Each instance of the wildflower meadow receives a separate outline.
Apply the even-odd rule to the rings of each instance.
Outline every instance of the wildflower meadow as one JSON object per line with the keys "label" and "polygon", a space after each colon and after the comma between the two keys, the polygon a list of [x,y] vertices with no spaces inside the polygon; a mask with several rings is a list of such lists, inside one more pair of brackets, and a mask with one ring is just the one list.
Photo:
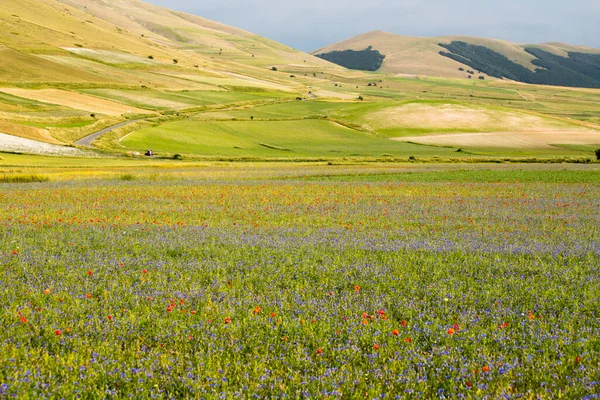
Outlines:
{"label": "wildflower meadow", "polygon": [[600,391],[600,190],[597,173],[581,171],[564,180],[558,171],[547,180],[522,179],[518,172],[501,179],[431,179],[417,175],[195,180],[192,175],[177,179],[71,180],[1,185],[0,194],[0,398],[437,398],[598,398]]}

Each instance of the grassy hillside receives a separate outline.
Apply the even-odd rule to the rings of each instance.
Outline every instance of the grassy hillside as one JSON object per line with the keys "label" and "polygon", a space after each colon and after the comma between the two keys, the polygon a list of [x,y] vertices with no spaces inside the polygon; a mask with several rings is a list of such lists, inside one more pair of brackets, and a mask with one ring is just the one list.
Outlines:
{"label": "grassy hillside", "polygon": [[[517,44],[501,40],[460,36],[436,37],[415,37],[398,35],[379,31],[373,31],[317,50],[313,54],[319,55],[348,50],[363,50],[371,46],[385,55],[385,60],[380,71],[389,73],[464,78],[471,76],[475,78],[503,77],[526,82],[570,86],[582,86],[593,87],[589,82],[572,78],[564,80],[537,77],[537,79],[521,79],[521,75],[535,75],[535,70],[541,67],[547,69],[553,67],[540,61],[557,57],[568,58],[571,53],[592,54],[591,60],[595,62],[595,55],[600,53],[599,49],[555,43],[537,45]],[[464,43],[468,46],[483,48],[509,60],[515,70],[519,70],[520,74],[501,74],[491,67],[486,68],[481,56],[477,57],[468,57],[473,54],[458,51],[454,43]],[[582,69],[571,68],[556,70],[556,75],[563,78],[569,75],[580,74]],[[580,65],[589,65],[590,59],[575,61]],[[447,52],[450,48],[450,56],[444,57],[440,52]],[[501,67],[495,59],[489,65]]]}
{"label": "grassy hillside", "polygon": [[[0,13],[0,133],[51,144],[72,146],[82,138],[118,124],[93,143],[101,157],[131,156],[150,148],[164,158],[179,153],[186,158],[216,158],[366,160],[422,158],[456,158],[522,156],[591,158],[600,143],[600,92],[596,90],[553,88],[489,79],[463,80],[467,67],[439,54],[438,40],[449,42],[455,38],[430,39],[402,37],[380,32],[363,35],[356,45],[362,50],[371,45],[386,55],[382,70],[392,72],[395,65],[416,69],[427,66],[420,74],[441,75],[451,70],[454,77],[399,76],[395,73],[352,71],[242,30],[134,0],[10,0]],[[534,56],[511,43],[473,38],[473,42],[510,55],[521,68],[534,71]],[[554,44],[535,48],[562,57],[561,52],[584,50]],[[0,152],[15,150],[0,143]],[[404,46],[403,52],[391,54],[398,45]]]}

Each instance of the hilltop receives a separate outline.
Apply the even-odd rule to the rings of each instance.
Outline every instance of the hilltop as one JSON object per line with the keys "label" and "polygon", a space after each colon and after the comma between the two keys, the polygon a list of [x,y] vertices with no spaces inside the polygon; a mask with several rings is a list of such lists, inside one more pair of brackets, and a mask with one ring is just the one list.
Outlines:
{"label": "hilltop", "polygon": [[[578,87],[600,88],[600,49],[557,43],[535,44],[518,44],[501,40],[461,36],[427,37],[404,36],[381,31],[372,31],[317,50],[313,54],[332,61],[331,55],[347,54],[354,63],[358,51],[369,49],[380,52],[385,58],[378,71],[386,73],[457,78],[499,78],[528,83]],[[343,62],[337,62],[341,65],[348,66]]]}
{"label": "hilltop", "polygon": [[183,87],[182,78],[164,77],[166,70],[172,75],[204,75],[237,72],[268,77],[267,68],[280,65],[299,64],[308,68],[328,66],[326,62],[268,39],[196,16],[166,9],[135,0],[6,0],[0,12],[0,81],[15,84],[64,82],[69,83],[130,84],[134,82],[165,87]]}

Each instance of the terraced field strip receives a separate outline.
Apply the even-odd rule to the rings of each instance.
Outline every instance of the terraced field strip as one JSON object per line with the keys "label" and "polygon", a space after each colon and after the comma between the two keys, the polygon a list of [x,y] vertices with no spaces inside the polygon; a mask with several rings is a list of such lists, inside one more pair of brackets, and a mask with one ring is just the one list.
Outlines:
{"label": "terraced field strip", "polygon": [[118,116],[129,113],[140,114],[146,114],[151,113],[151,111],[95,97],[68,91],[56,89],[49,89],[35,90],[16,88],[0,88],[1,92],[20,97],[47,103],[65,106],[94,113],[104,114],[111,116]]}
{"label": "terraced field strip", "polygon": [[393,138],[394,141],[410,142],[428,145],[479,148],[544,149],[550,149],[557,144],[566,144],[585,145],[600,144],[600,132],[586,131],[545,131],[533,132],[493,132],[463,133]]}

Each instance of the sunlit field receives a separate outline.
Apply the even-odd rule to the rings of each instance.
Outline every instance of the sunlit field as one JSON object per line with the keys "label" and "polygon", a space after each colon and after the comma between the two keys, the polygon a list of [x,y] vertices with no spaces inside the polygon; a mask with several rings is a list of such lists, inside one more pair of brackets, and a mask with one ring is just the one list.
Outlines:
{"label": "sunlit field", "polygon": [[122,175],[108,179],[67,179],[28,183],[0,183],[0,323],[0,397],[105,398],[119,397],[200,398],[266,397],[395,398],[578,398],[597,394],[600,371],[599,273],[600,267],[600,173],[595,169],[505,171],[429,171],[356,175],[349,170],[325,177],[325,168],[296,167],[295,174],[277,178],[275,167],[260,176],[251,172],[195,174]]}

